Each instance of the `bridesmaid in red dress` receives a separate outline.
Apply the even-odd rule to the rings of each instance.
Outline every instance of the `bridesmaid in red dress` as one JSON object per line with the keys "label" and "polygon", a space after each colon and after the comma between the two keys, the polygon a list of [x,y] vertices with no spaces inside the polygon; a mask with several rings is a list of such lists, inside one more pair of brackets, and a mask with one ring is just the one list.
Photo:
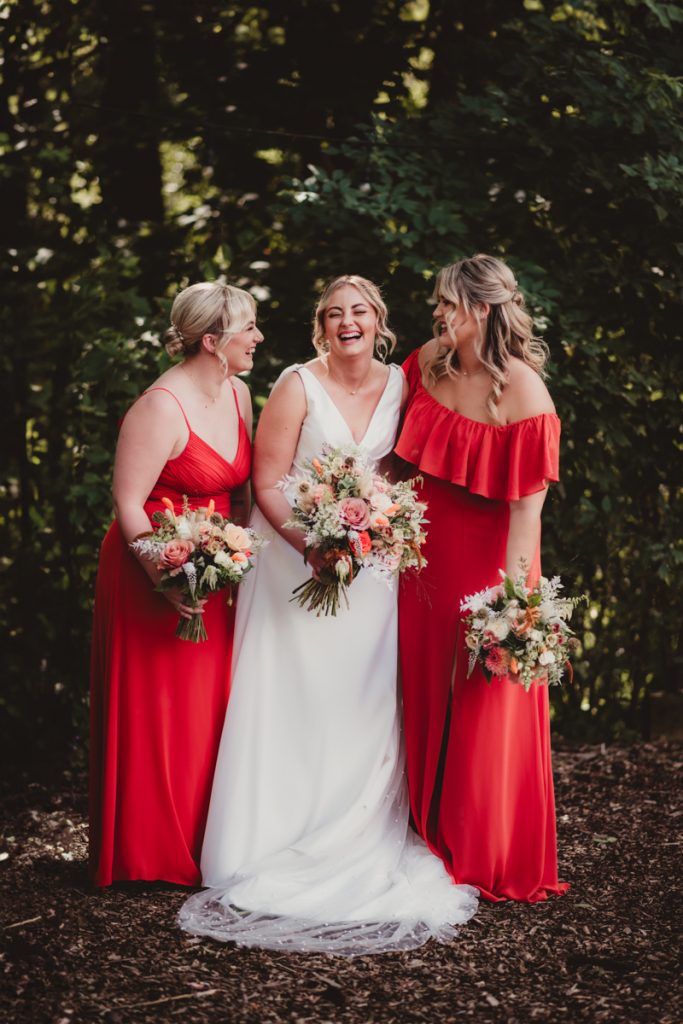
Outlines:
{"label": "bridesmaid in red dress", "polygon": [[[159,574],[153,564],[132,554],[129,545],[136,537],[152,529],[151,514],[163,508],[161,498],[169,497],[179,509],[186,494],[192,507],[206,506],[212,497],[219,512],[240,521],[248,512],[248,482],[251,459],[251,405],[248,387],[233,375],[252,369],[254,348],[263,338],[255,323],[255,304],[249,293],[221,283],[197,283],[180,292],[173,304],[167,351],[185,358],[163,374],[132,406],[121,425],[114,469],[113,494],[116,517],[102,543],[96,588],[91,675],[90,871],[96,885],[105,886],[117,880],[159,880],[191,886],[200,883],[199,860],[213,774],[229,693],[234,613],[223,591],[210,596],[197,611],[184,604],[180,591],[155,592]],[[178,616],[204,615],[209,640],[197,645],[174,637]]]}
{"label": "bridesmaid in red dress", "polygon": [[398,612],[408,772],[412,813],[417,830],[443,860],[455,882],[475,885],[488,900],[538,901],[567,890],[557,875],[555,816],[547,686],[534,685],[529,693],[505,676],[488,684],[478,667],[467,679],[468,660],[459,604],[464,597],[499,582],[499,568],[517,576],[521,560],[529,566],[531,582],[540,575],[541,512],[549,482],[557,480],[560,423],[541,376],[546,356],[544,345],[532,336],[532,325],[510,269],[494,256],[478,255],[442,269],[435,287],[436,337],[410,355],[404,365],[410,388],[407,412],[395,452],[424,477],[420,495],[428,504],[427,566],[419,576],[403,579]]}

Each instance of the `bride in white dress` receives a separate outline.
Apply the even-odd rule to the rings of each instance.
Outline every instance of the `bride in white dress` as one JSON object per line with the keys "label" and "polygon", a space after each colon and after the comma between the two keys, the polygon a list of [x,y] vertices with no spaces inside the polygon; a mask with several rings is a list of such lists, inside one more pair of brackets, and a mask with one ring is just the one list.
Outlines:
{"label": "bride in white dress", "polygon": [[[318,617],[290,601],[293,589],[306,578],[302,533],[280,526],[289,516],[290,502],[276,485],[288,472],[296,473],[328,443],[343,448],[358,444],[377,463],[393,449],[405,385],[401,369],[372,358],[376,340],[385,350],[396,342],[386,323],[386,308],[376,287],[361,277],[346,277],[335,280],[322,295],[316,315],[314,341],[322,358],[284,370],[263,412],[256,439],[254,480],[257,502],[251,526],[271,539],[240,589],[235,635],[232,690],[216,769],[201,862],[204,890],[188,898],[178,920],[186,931],[248,946],[355,955],[413,948],[433,937],[446,942],[476,910],[478,891],[469,886],[454,884],[439,861],[409,828],[397,686],[396,592],[362,570],[349,590],[350,609],[341,608],[336,617]],[[321,566],[314,551],[310,561],[314,571]]]}

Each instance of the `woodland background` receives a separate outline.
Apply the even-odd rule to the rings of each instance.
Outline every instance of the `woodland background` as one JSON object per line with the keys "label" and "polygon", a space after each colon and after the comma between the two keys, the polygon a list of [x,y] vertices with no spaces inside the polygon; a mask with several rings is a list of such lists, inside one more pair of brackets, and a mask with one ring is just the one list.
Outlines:
{"label": "woodland background", "polygon": [[550,386],[563,422],[562,482],[551,490],[543,522],[545,571],[562,574],[570,591],[590,594],[582,625],[583,647],[572,683],[553,693],[554,728],[567,737],[591,742],[675,732],[682,654],[681,330],[683,231],[683,80],[679,75],[683,7],[655,0],[543,2],[539,0],[272,0],[263,4],[166,0],[10,0],[0,6],[2,100],[0,104],[0,271],[3,283],[0,426],[6,450],[0,477],[0,627],[6,637],[0,701],[3,758],[14,764],[82,765],[86,744],[89,624],[98,547],[111,515],[110,476],[119,417],[165,362],[161,340],[174,293],[188,282],[221,277],[253,291],[266,338],[249,384],[260,406],[281,366],[309,355],[310,315],[322,282],[342,272],[362,273],[382,284],[403,356],[430,336],[429,295],[437,267],[476,250],[497,253],[513,266],[552,354]]}

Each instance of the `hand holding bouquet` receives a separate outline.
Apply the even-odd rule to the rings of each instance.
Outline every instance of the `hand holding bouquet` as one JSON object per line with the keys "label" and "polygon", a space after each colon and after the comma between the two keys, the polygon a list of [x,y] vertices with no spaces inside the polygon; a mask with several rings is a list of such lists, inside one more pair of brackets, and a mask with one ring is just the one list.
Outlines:
{"label": "hand holding bouquet", "polygon": [[285,478],[280,487],[293,495],[292,517],[283,525],[305,531],[305,561],[314,548],[319,553],[317,578],[307,580],[295,589],[293,600],[317,614],[336,615],[341,599],[348,605],[348,588],[361,569],[365,567],[391,587],[395,576],[409,568],[420,569],[425,562],[420,550],[426,538],[423,528],[426,505],[418,502],[410,481],[393,484],[373,471],[364,453],[355,447],[345,450],[324,446],[320,458],[314,458],[307,465],[305,475]]}
{"label": "hand holding bouquet", "polygon": [[[206,508],[191,509],[185,496],[181,515],[177,515],[169,498],[162,498],[165,512],[155,512],[151,518],[156,527],[153,533],[136,539],[131,545],[132,549],[153,562],[162,575],[157,589],[162,591],[176,586],[187,597],[188,603],[195,607],[212,592],[238,584],[252,567],[255,553],[265,541],[252,530],[235,525],[215,511],[213,499]],[[175,635],[179,638],[197,643],[208,639],[201,614],[194,614],[191,619],[180,618]]]}
{"label": "hand holding bouquet", "polygon": [[465,613],[466,635],[465,639],[469,654],[468,678],[478,662],[488,682],[495,676],[508,675],[521,682],[527,692],[534,681],[551,685],[561,683],[565,667],[569,667],[569,655],[578,644],[568,623],[574,608],[585,598],[564,598],[559,596],[562,586],[559,576],[548,580],[542,576],[537,587],[526,587],[526,574],[523,566],[521,574],[515,581],[500,570],[501,584],[468,597],[461,603],[461,611]]}

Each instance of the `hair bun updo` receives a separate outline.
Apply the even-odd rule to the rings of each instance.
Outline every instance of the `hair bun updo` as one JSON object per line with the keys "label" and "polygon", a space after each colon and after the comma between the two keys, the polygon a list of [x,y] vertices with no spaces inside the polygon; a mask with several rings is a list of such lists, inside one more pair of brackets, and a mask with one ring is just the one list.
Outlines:
{"label": "hair bun updo", "polygon": [[166,332],[166,339],[165,348],[169,356],[175,357],[186,351],[186,340],[183,334],[172,321],[169,328]]}
{"label": "hair bun updo", "polygon": [[256,306],[253,296],[248,292],[231,285],[217,281],[213,282],[200,282],[187,286],[178,293],[172,305],[169,328],[166,332],[166,350],[170,357],[192,357],[200,351],[203,335],[210,334],[216,336],[215,353],[227,374],[228,364],[224,353],[232,336],[245,329],[250,320],[255,320]]}

